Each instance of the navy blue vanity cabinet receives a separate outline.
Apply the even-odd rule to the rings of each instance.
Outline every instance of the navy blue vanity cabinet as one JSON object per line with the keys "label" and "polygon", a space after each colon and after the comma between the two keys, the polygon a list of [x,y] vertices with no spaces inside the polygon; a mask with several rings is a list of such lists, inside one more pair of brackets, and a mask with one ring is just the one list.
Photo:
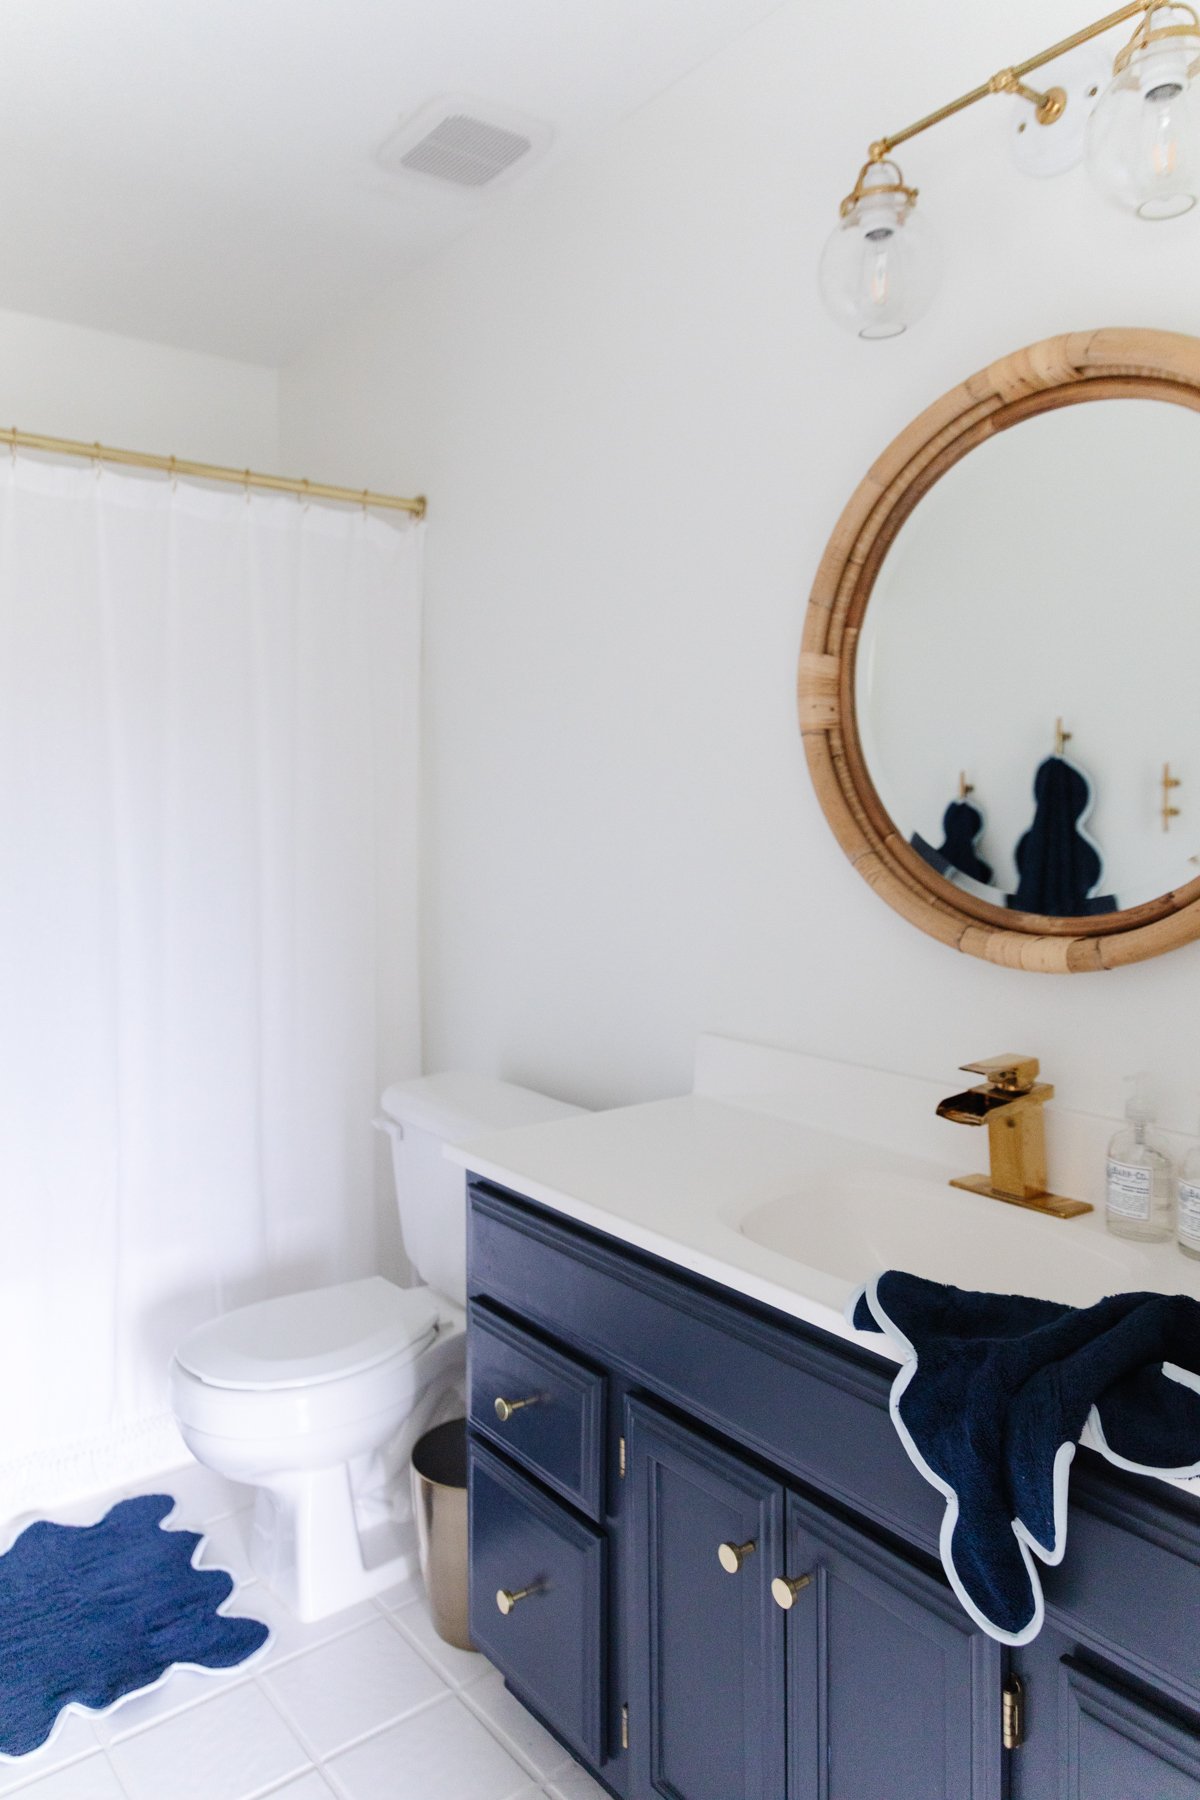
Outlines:
{"label": "navy blue vanity cabinet", "polygon": [[1013,1665],[1026,1690],[1022,1747],[1013,1757],[1012,1800],[1195,1800],[1200,1791],[1200,1719],[1174,1707],[1123,1670],[1096,1659],[1069,1634],[1047,1625],[1033,1643],[1013,1653]]}
{"label": "navy blue vanity cabinet", "polygon": [[1068,1657],[1059,1662],[1059,1755],[1061,1800],[1194,1800],[1200,1783],[1200,1738],[1171,1717],[1112,1680]]}
{"label": "navy blue vanity cabinet", "polygon": [[476,1441],[470,1447],[468,1470],[470,1529],[470,1629],[473,1642],[502,1670],[516,1691],[578,1754],[596,1766],[603,1758],[602,1717],[606,1543],[602,1534],[534,1485]]}
{"label": "navy blue vanity cabinet", "polygon": [[795,1800],[1001,1800],[1004,1769],[1000,1698],[1004,1677],[1002,1648],[974,1627],[940,1575],[887,1548],[806,1498],[788,1494],[786,1571],[779,1599],[790,1602],[787,1613],[789,1796]]}
{"label": "navy blue vanity cabinet", "polygon": [[472,1633],[518,1695],[619,1800],[1200,1800],[1200,1505],[1192,1496],[1116,1472],[1081,1450],[1073,1473],[1067,1560],[1043,1573],[1047,1625],[1033,1644],[1008,1651],[974,1627],[947,1585],[937,1558],[943,1503],[906,1457],[887,1412],[893,1365],[478,1179],[471,1179],[468,1239]]}
{"label": "navy blue vanity cabinet", "polygon": [[770,1580],[784,1563],[783,1489],[773,1479],[644,1403],[630,1400],[627,1410],[627,1468],[630,1526],[628,1572],[629,1712],[633,1793],[683,1800],[781,1800],[785,1787],[784,1616],[771,1601]]}
{"label": "navy blue vanity cabinet", "polygon": [[633,1792],[681,1800],[946,1800],[1000,1800],[1003,1765],[998,1697],[1003,1680],[1001,1648],[974,1629],[941,1578],[888,1549],[750,1464],[641,1401],[628,1405],[630,1710]]}

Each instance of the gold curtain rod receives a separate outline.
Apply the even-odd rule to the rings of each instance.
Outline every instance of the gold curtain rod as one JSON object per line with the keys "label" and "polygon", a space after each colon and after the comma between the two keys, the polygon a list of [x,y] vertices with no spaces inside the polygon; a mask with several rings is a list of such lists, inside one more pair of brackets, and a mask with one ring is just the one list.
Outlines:
{"label": "gold curtain rod", "polygon": [[295,479],[110,447],[99,444],[24,432],[15,429],[0,429],[0,444],[117,465],[148,469],[179,476],[322,500],[341,502],[379,509],[408,512],[418,519],[424,518],[428,506],[425,496],[406,498],[300,479]]}

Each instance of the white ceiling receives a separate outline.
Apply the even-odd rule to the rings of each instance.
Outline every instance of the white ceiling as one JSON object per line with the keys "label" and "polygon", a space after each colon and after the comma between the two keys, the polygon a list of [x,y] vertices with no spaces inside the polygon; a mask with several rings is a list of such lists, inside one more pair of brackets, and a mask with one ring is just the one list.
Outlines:
{"label": "white ceiling", "polygon": [[[6,0],[0,23],[0,306],[261,363],[280,363],[434,248],[505,207],[590,136],[633,111],[776,8],[781,0]],[[477,194],[379,170],[371,152],[407,116],[444,94],[462,94],[547,121],[557,133],[551,153],[523,179]]]}

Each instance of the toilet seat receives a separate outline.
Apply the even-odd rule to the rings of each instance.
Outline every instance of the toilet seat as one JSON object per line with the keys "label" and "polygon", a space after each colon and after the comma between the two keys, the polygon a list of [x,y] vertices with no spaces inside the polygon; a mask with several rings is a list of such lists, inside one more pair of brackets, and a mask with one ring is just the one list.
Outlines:
{"label": "toilet seat", "polygon": [[182,1370],[207,1387],[249,1393],[311,1388],[365,1373],[386,1362],[396,1367],[417,1358],[438,1332],[439,1298],[428,1288],[401,1289],[380,1276],[280,1297],[239,1308],[199,1327],[176,1349],[175,1360]]}

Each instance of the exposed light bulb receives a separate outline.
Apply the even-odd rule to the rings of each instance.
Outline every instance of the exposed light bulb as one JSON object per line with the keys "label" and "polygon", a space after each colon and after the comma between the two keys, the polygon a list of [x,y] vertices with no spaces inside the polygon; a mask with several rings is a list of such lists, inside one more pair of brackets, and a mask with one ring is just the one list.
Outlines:
{"label": "exposed light bulb", "polygon": [[904,187],[899,171],[889,164],[872,164],[861,173],[855,192],[844,205],[842,218],[824,248],[819,274],[822,297],[832,317],[867,340],[898,336],[920,317],[928,306],[937,285],[939,259],[933,234],[914,210],[916,194]]}
{"label": "exposed light bulb", "polygon": [[1102,195],[1145,220],[1171,219],[1192,210],[1200,198],[1200,109],[1192,82],[1200,63],[1200,30],[1191,14],[1187,22],[1153,29],[1153,20],[1163,15],[1155,11],[1129,47],[1118,56],[1113,79],[1088,121],[1086,156],[1089,174]]}

